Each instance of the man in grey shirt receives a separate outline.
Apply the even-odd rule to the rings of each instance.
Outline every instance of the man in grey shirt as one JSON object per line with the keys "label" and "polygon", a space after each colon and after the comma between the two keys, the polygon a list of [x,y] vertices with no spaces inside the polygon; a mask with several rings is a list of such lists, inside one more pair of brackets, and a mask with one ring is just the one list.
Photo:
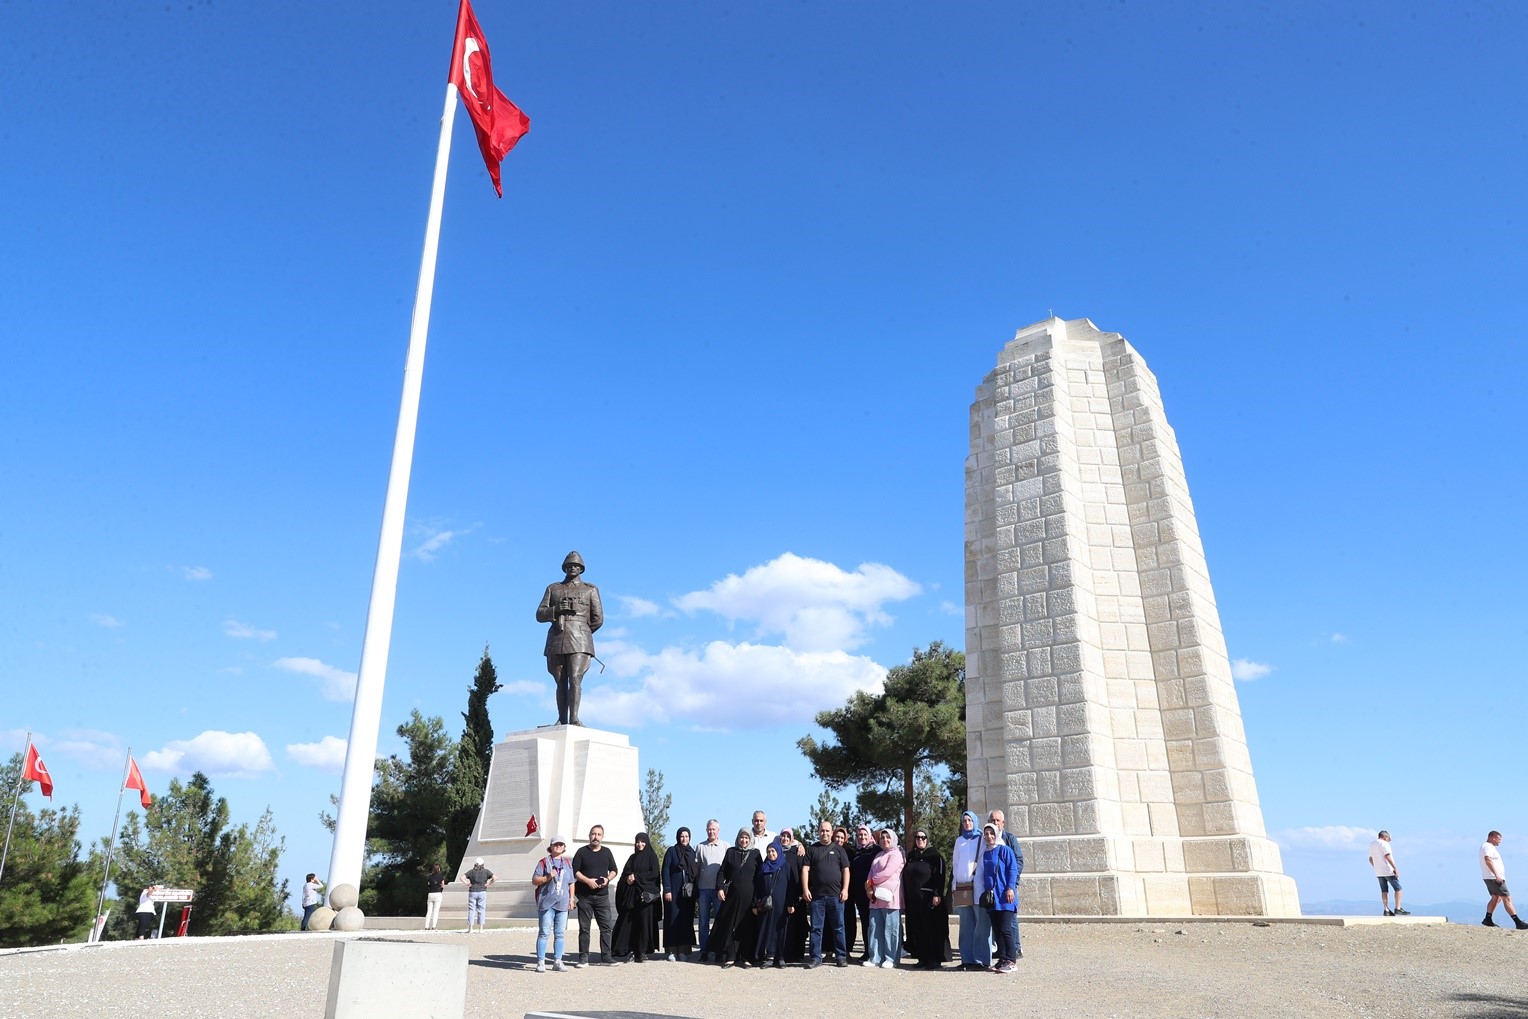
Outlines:
{"label": "man in grey shirt", "polygon": [[718,909],[717,886],[718,874],[728,846],[719,841],[719,821],[711,818],[706,824],[706,840],[695,846],[700,865],[698,883],[699,952],[702,960],[707,959],[710,925]]}

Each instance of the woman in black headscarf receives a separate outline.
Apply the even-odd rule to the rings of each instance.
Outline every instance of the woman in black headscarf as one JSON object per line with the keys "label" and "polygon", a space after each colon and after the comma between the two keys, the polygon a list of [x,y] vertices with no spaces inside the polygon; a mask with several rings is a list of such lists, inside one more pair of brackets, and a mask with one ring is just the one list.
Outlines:
{"label": "woman in black headscarf", "polygon": [[627,861],[619,879],[616,903],[620,914],[614,936],[614,952],[617,957],[632,953],[636,962],[644,962],[647,954],[657,950],[657,905],[661,900],[660,863],[646,833],[638,833],[634,840],[635,851]]}
{"label": "woman in black headscarf", "polygon": [[733,846],[726,851],[718,876],[718,895],[721,905],[709,935],[708,950],[720,960],[724,968],[731,967],[740,956],[740,945],[747,944],[751,954],[752,943],[744,940],[753,926],[753,903],[754,875],[761,857],[751,849],[752,834],[748,828],[740,828]]}
{"label": "woman in black headscarf", "polygon": [[763,862],[757,867],[754,884],[754,909],[757,930],[752,957],[759,965],[783,968],[787,947],[789,920],[795,912],[800,891],[800,864],[794,850],[788,849],[778,838],[767,847]]}
{"label": "woman in black headscarf", "polygon": [[904,950],[917,958],[919,968],[937,968],[951,958],[948,930],[948,905],[944,898],[947,879],[947,868],[940,854],[930,844],[926,828],[917,828],[914,833],[911,847],[906,853],[902,877],[907,939]]}
{"label": "woman in black headscarf", "polygon": [[663,863],[664,921],[664,944],[670,962],[693,951],[696,945],[695,934],[696,883],[698,879],[699,861],[696,851],[691,844],[691,831],[686,827],[680,827],[676,833],[676,844],[667,850]]}

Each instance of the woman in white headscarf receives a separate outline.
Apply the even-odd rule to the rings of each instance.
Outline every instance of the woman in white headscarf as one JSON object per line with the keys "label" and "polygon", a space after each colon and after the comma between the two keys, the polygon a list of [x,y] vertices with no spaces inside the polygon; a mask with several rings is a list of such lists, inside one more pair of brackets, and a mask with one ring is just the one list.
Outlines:
{"label": "woman in white headscarf", "polygon": [[901,951],[902,874],[905,862],[902,852],[897,845],[896,835],[889,829],[883,829],[876,835],[881,852],[871,862],[866,884],[869,906],[870,927],[867,940],[870,956],[862,965],[891,969],[896,967]]}

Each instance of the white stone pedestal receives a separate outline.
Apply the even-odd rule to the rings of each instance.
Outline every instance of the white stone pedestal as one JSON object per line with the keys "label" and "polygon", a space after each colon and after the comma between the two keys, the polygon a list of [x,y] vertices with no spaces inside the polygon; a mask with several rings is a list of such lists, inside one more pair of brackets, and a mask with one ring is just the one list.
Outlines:
{"label": "white stone pedestal", "polygon": [[[634,835],[644,829],[639,800],[638,752],[626,735],[578,726],[555,725],[509,734],[495,746],[482,806],[462,864],[449,889],[441,911],[454,922],[466,914],[466,887],[459,878],[481,856],[496,878],[486,897],[489,917],[535,917],[534,896],[530,878],[537,861],[546,854],[552,837],[566,839],[569,859],[586,842],[588,830],[597,823],[605,828],[605,845],[612,850],[619,868],[632,851]],[[527,824],[534,815],[538,831],[527,836]]]}

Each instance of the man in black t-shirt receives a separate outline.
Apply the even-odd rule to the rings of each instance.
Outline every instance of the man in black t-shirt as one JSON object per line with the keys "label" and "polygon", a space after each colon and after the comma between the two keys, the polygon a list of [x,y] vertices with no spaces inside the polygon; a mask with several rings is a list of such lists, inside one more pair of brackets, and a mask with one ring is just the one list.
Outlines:
{"label": "man in black t-shirt", "polygon": [[602,845],[604,828],[597,824],[590,829],[588,844],[577,851],[572,859],[577,884],[576,897],[579,926],[579,957],[576,966],[587,966],[591,935],[591,923],[597,921],[599,927],[601,962],[608,965],[617,965],[612,956],[611,937],[614,924],[614,903],[609,887],[619,875],[611,849]]}
{"label": "man in black t-shirt", "polygon": [[849,947],[852,952],[856,939],[856,928],[864,939],[864,950],[860,961],[867,961],[870,956],[869,921],[870,917],[870,903],[866,886],[871,864],[880,851],[873,838],[868,825],[861,823],[856,827],[853,844],[850,850],[850,879],[848,905],[846,909],[846,923]]}
{"label": "man in black t-shirt", "polygon": [[819,842],[808,848],[802,871],[803,900],[809,903],[811,914],[811,929],[809,941],[809,958],[803,966],[809,969],[820,965],[824,956],[823,934],[825,921],[831,921],[837,967],[847,967],[847,946],[844,921],[844,903],[848,898],[849,864],[844,848],[834,843],[832,823],[824,819],[819,826]]}

